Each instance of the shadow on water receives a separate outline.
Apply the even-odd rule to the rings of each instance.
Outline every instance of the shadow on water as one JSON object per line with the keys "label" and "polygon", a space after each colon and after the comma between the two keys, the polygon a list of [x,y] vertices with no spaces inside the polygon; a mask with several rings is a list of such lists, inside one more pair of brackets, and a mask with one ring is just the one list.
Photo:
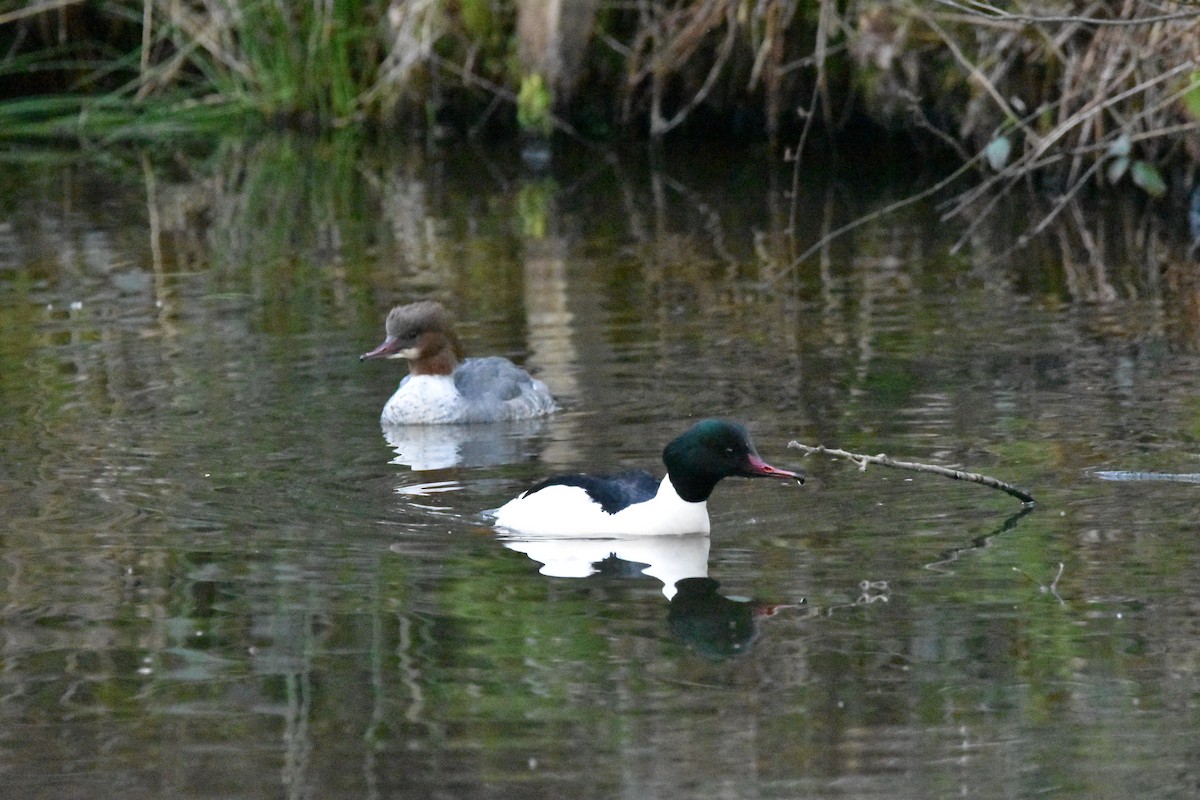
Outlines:
{"label": "shadow on water", "polygon": [[696,652],[709,659],[718,660],[747,653],[761,632],[762,622],[786,609],[798,607],[804,603],[803,597],[791,603],[769,603],[750,599],[729,597],[718,593],[719,583],[708,577],[695,577],[682,580],[676,584],[677,592],[671,600],[667,620],[672,634]]}
{"label": "shadow on water", "polygon": [[[1137,199],[1110,197],[1062,214],[1016,258],[995,258],[1046,212],[1039,200],[990,215],[951,256],[959,231],[919,203],[855,229],[799,265],[794,255],[841,224],[908,194],[920,178],[905,170],[826,174],[814,166],[792,198],[790,166],[766,152],[677,151],[660,160],[557,153],[550,175],[524,174],[515,154],[286,138],[221,142],[212,152],[124,153],[0,169],[0,755],[6,792],[20,798],[317,796],[503,798],[717,795],[723,797],[1186,796],[1198,787],[1191,727],[1197,685],[1195,500],[1186,482],[1095,479],[1095,472],[1194,474],[1200,415],[1200,288],[1185,226]],[[1013,515],[972,489],[813,462],[804,490],[735,481],[712,496],[713,535],[690,542],[562,543],[498,538],[479,515],[550,472],[655,465],[662,445],[689,421],[712,414],[742,419],[773,464],[793,437],[998,474],[1036,493],[1039,513]],[[356,361],[390,305],[426,296],[453,309],[469,354],[507,356],[550,385],[565,409],[530,430],[380,431],[378,415],[400,376]],[[1049,588],[1069,602],[1047,603],[1022,576],[1054,576]]]}
{"label": "shadow on water", "polygon": [[1026,506],[1016,513],[1005,519],[999,527],[987,533],[972,539],[970,544],[964,547],[958,547],[946,550],[939,555],[938,559],[925,565],[926,569],[941,572],[952,573],[950,566],[959,560],[965,554],[988,547],[992,539],[1015,529],[1020,520],[1034,511],[1034,507]]}

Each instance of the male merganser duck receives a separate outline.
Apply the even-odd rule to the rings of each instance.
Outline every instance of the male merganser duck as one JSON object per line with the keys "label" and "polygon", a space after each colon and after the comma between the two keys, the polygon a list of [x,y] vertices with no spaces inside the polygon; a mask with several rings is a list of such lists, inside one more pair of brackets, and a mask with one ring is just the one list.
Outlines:
{"label": "male merganser duck", "polygon": [[523,533],[571,535],[672,534],[709,533],[710,525],[706,503],[717,482],[728,476],[791,478],[803,483],[802,475],[768,465],[760,458],[742,424],[713,419],[703,420],[668,444],[662,454],[668,472],[661,482],[645,471],[632,471],[609,475],[572,474],[550,478],[532,487],[494,512],[496,526]]}
{"label": "male merganser duck", "polygon": [[553,412],[557,406],[547,387],[507,359],[500,357],[463,359],[463,351],[446,310],[438,302],[422,301],[392,308],[385,321],[386,339],[376,348],[360,356],[360,361],[373,358],[408,359],[409,372],[383,408],[381,422],[386,425],[475,423],[533,418]]}

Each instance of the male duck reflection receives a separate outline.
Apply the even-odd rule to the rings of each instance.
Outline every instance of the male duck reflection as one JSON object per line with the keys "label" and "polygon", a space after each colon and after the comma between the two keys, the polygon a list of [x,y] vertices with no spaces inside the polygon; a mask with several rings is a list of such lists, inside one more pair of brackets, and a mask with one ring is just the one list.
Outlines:
{"label": "male duck reflection", "polygon": [[803,484],[802,475],[770,466],[760,458],[742,424],[712,419],[701,421],[668,444],[662,454],[668,473],[660,482],[646,471],[632,471],[609,475],[574,474],[548,478],[494,511],[495,525],[522,533],[570,535],[672,534],[709,533],[710,525],[706,503],[719,480],[731,476],[792,478]]}
{"label": "male duck reflection", "polygon": [[463,359],[463,351],[446,310],[438,302],[423,301],[392,308],[385,321],[386,339],[376,348],[360,356],[360,361],[373,358],[408,359],[409,372],[382,410],[381,421],[385,425],[479,423],[533,418],[553,412],[557,408],[554,399],[545,385],[505,358],[495,357]]}

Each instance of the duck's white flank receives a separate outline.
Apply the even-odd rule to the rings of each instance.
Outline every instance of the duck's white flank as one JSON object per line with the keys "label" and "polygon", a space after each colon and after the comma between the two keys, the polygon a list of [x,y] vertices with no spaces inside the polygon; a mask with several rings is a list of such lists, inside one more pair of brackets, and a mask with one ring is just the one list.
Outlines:
{"label": "duck's white flank", "polygon": [[705,501],[687,502],[678,496],[668,477],[664,477],[654,497],[612,513],[605,512],[581,487],[565,485],[550,485],[530,494],[524,494],[510,501],[495,511],[495,522],[497,526],[524,533],[543,535],[673,535],[710,532],[710,525]]}

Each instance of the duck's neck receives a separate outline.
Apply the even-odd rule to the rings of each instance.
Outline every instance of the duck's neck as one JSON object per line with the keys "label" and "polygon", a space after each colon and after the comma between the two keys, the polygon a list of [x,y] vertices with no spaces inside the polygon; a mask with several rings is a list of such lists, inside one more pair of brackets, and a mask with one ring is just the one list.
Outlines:
{"label": "duck's neck", "polygon": [[408,359],[409,373],[412,375],[451,375],[458,366],[461,355],[461,349],[456,340],[443,335],[425,334],[418,343],[417,349],[418,353],[417,357]]}
{"label": "duck's neck", "polygon": [[696,496],[680,490],[675,477],[668,473],[661,481],[654,500],[670,503],[705,504],[708,498],[708,494],[698,499],[692,499]]}
{"label": "duck's neck", "polygon": [[677,467],[673,469],[668,467],[668,478],[660,488],[660,493],[669,485],[674,493],[683,501],[693,503],[704,502],[708,499],[720,478],[714,478],[710,475],[694,470]]}
{"label": "duck's neck", "polygon": [[633,508],[637,509],[630,518],[631,524],[645,528],[645,532],[660,534],[676,534],[709,533],[710,527],[706,501],[690,501],[681,497],[670,476],[666,476],[662,481],[654,498]]}

